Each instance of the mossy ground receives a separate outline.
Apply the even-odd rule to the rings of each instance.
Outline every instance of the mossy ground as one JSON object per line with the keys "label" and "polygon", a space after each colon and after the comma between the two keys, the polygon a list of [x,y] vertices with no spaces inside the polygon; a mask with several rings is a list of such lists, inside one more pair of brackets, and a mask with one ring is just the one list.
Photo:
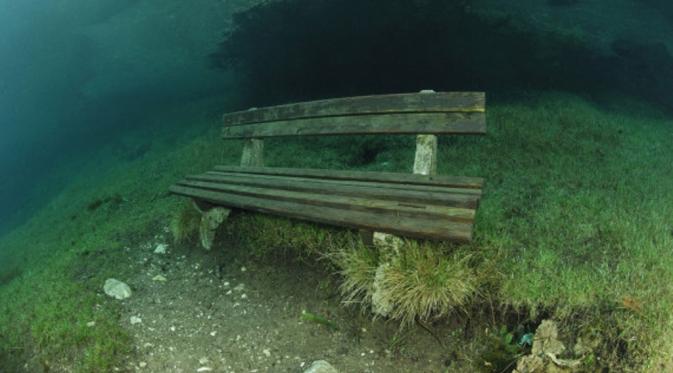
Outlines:
{"label": "mossy ground", "polygon": [[[489,134],[484,137],[449,137],[440,139],[439,174],[482,176],[487,179],[485,195],[479,210],[474,243],[460,247],[441,245],[448,258],[462,259],[469,254],[469,268],[476,275],[478,287],[465,312],[487,309],[504,316],[512,310],[525,319],[536,320],[543,316],[558,319],[569,335],[598,340],[591,364],[612,365],[619,369],[648,367],[671,356],[673,291],[669,283],[673,275],[673,146],[673,120],[655,109],[625,100],[610,111],[577,97],[560,94],[545,94],[514,102],[489,101],[488,112]],[[0,286],[0,358],[5,365],[24,361],[52,371],[74,366],[81,371],[107,371],[129,353],[130,342],[117,321],[119,306],[98,294],[105,278],[124,274],[114,259],[124,255],[124,249],[168,223],[182,202],[166,193],[167,187],[184,174],[204,171],[218,163],[235,164],[240,153],[240,143],[219,141],[214,114],[227,104],[214,101],[174,109],[154,119],[166,124],[128,135],[127,142],[148,141],[151,145],[140,155],[129,156],[115,152],[112,146],[88,161],[77,161],[78,173],[63,170],[58,176],[72,181],[24,225],[0,239],[1,270],[17,274]],[[312,141],[301,139],[268,141],[265,155],[269,166],[329,167],[410,172],[413,155],[413,137],[380,138],[375,139],[323,138]],[[279,254],[319,257],[333,247],[347,245],[352,235],[344,231],[243,213],[219,234],[235,234],[260,257]],[[359,146],[374,150],[359,156],[352,156]],[[192,131],[174,130],[188,122]],[[89,209],[93,201],[110,201]],[[103,327],[87,328],[89,320]]]}

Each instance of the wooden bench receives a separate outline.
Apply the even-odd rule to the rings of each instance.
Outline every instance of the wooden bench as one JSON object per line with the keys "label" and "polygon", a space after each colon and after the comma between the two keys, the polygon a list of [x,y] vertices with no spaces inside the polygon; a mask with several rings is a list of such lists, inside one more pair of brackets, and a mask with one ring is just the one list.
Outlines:
{"label": "wooden bench", "polygon": [[[216,166],[212,171],[187,177],[170,187],[171,193],[193,198],[204,211],[209,206],[243,209],[374,232],[381,232],[410,237],[469,242],[472,238],[475,214],[482,192],[483,179],[471,177],[436,176],[437,135],[485,134],[485,95],[481,92],[445,92],[423,91],[419,93],[354,97],[307,102],[240,111],[224,115],[223,139],[245,139],[240,166]],[[263,138],[284,136],[351,135],[371,135],[376,134],[418,134],[414,174],[263,167]]]}

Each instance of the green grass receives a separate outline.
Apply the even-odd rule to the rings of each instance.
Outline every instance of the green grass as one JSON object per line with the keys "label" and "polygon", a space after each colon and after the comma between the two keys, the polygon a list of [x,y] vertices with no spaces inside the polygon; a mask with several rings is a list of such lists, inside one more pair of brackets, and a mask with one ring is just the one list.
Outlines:
{"label": "green grass", "polygon": [[[476,224],[475,242],[468,245],[427,245],[432,253],[418,256],[450,268],[460,261],[471,276],[469,297],[440,305],[423,306],[418,313],[429,317],[451,313],[454,308],[477,309],[493,304],[536,320],[542,315],[557,319],[567,334],[597,341],[595,355],[621,369],[650,366],[673,355],[672,307],[673,248],[673,121],[653,108],[623,100],[619,110],[605,110],[575,96],[547,93],[534,100],[518,103],[488,103],[488,136],[440,138],[439,174],[482,176],[488,180]],[[218,163],[236,164],[240,151],[240,142],[219,142],[215,122],[201,114],[218,106],[214,102],[183,107],[155,119],[162,123],[196,123],[191,134],[155,129],[129,135],[128,142],[151,138],[153,144],[141,158],[127,157],[110,147],[80,167],[78,176],[64,171],[58,177],[72,177],[72,182],[26,224],[0,239],[0,261],[20,272],[0,286],[0,359],[20,360],[34,354],[45,364],[77,367],[81,371],[106,371],[129,351],[129,341],[117,323],[118,303],[97,296],[106,277],[128,275],[114,267],[124,257],[124,248],[164,228],[182,203],[166,194],[167,186],[184,174],[203,171]],[[273,140],[266,144],[265,157],[270,165],[411,172],[413,137],[366,139],[338,138]],[[219,235],[239,238],[240,245],[252,248],[251,257],[285,254],[298,257],[319,258],[356,245],[357,236],[347,231],[252,214],[234,216]],[[372,268],[379,259],[375,252],[346,258],[358,264],[357,277],[349,277],[337,261],[324,261],[328,271],[345,273],[345,293],[360,301],[373,280]],[[407,276],[427,275],[440,285],[452,277],[411,265],[403,268]],[[377,151],[370,164],[353,151],[361,145]],[[86,207],[97,200],[116,199],[122,202],[102,204],[92,211]],[[87,328],[85,323],[96,320],[96,328]]]}

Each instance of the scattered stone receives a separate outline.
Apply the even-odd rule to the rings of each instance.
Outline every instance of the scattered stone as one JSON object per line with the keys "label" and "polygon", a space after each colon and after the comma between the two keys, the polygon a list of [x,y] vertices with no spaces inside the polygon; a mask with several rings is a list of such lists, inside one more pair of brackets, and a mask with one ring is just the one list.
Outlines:
{"label": "scattered stone", "polygon": [[213,371],[213,369],[209,367],[203,366],[205,367],[201,367],[197,369],[197,373],[204,372],[208,372]]}
{"label": "scattered stone", "polygon": [[246,295],[245,293],[241,295],[241,299],[247,299],[247,293]]}
{"label": "scattered stone", "polygon": [[166,254],[167,250],[167,245],[163,243],[161,243],[157,245],[154,251],[155,254]]}
{"label": "scattered stone", "polygon": [[126,284],[118,280],[110,278],[112,279],[107,279],[104,285],[104,291],[107,295],[116,299],[121,300],[131,297],[132,293],[130,287]]}
{"label": "scattered stone", "polygon": [[239,292],[243,291],[245,289],[245,285],[242,283],[238,285],[232,290]]}
{"label": "scattered stone", "polygon": [[556,323],[550,320],[543,320],[535,332],[531,354],[523,357],[518,360],[514,373],[535,373],[533,372],[548,373],[575,372],[580,368],[581,360],[560,359],[556,356],[564,352],[565,348],[563,344],[558,338],[558,329]]}
{"label": "scattered stone", "polygon": [[271,353],[269,349],[265,349],[262,351],[265,356],[267,357],[271,357]]}
{"label": "scattered stone", "polygon": [[215,337],[217,333],[216,331],[212,331],[210,334],[210,336]]}
{"label": "scattered stone", "polygon": [[167,280],[167,278],[162,275],[157,275],[153,277],[152,280],[158,282],[166,282]]}
{"label": "scattered stone", "polygon": [[131,315],[130,320],[131,325],[133,325],[137,324],[142,323],[142,319],[136,316],[132,316]]}
{"label": "scattered stone", "polygon": [[306,370],[305,369],[304,373],[339,373],[337,372],[339,371],[326,361],[322,360],[318,360],[318,361],[313,362],[310,367]]}
{"label": "scattered stone", "polygon": [[244,266],[242,266],[240,270],[242,271],[240,272],[246,272],[247,270],[248,269]]}
{"label": "scattered stone", "polygon": [[204,365],[208,363],[209,361],[210,360],[206,357],[203,357],[199,359],[199,364]]}
{"label": "scattered stone", "polygon": [[88,328],[89,327],[94,327],[96,323],[95,321],[91,321],[86,324]]}
{"label": "scattered stone", "polygon": [[147,365],[147,363],[145,362],[140,362],[139,365],[140,368],[145,368]]}

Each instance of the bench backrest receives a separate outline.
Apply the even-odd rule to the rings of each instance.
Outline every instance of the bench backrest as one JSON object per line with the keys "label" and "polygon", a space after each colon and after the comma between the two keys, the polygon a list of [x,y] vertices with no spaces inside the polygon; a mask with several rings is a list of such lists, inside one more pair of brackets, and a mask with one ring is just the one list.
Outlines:
{"label": "bench backrest", "polygon": [[319,135],[401,134],[430,134],[434,135],[455,134],[482,134],[486,133],[485,108],[485,94],[481,92],[429,92],[365,96],[323,100],[275,106],[225,114],[223,118],[224,127],[221,135],[228,139],[243,139],[288,136]]}

